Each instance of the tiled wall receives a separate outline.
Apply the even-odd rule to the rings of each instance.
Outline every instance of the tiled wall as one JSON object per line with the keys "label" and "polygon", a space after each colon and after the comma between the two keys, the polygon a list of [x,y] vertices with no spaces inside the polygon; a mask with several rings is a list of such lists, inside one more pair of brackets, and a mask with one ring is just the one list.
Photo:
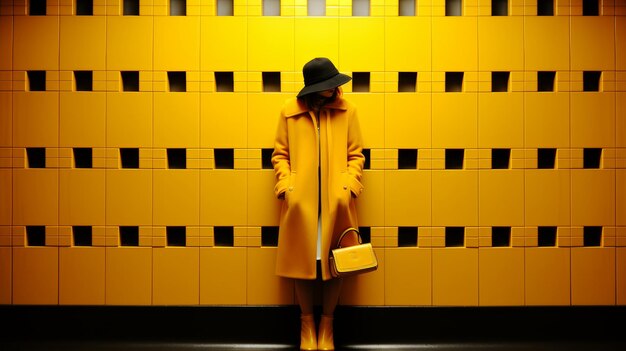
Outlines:
{"label": "tiled wall", "polygon": [[340,303],[363,305],[610,305],[626,303],[626,0],[507,0],[354,0],[328,0],[316,9],[326,10],[324,16],[308,16],[306,0],[261,1],[77,0],[0,0],[0,304],[267,305],[295,303],[292,282],[273,275],[279,204],[273,195],[274,174],[269,161],[278,114],[284,100],[295,95],[302,86],[301,66],[313,57],[327,56],[355,80],[345,85],[346,97],[358,106],[368,160],[363,180],[366,190],[357,201],[362,235],[374,244],[380,263],[378,271],[347,280]]}

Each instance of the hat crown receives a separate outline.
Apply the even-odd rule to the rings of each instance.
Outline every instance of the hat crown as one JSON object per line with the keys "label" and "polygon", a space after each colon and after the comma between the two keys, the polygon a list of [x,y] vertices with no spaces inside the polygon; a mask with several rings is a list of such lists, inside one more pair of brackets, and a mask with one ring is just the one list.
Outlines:
{"label": "hat crown", "polygon": [[332,62],[326,58],[315,58],[304,65],[303,69],[303,73],[305,86],[307,86],[318,83],[336,76],[339,72]]}

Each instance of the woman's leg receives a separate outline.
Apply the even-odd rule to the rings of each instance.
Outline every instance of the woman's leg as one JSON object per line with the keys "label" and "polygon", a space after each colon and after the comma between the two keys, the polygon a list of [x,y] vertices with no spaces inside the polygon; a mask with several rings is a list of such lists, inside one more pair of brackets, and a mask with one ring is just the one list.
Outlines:
{"label": "woman's leg", "polygon": [[295,291],[301,311],[301,341],[300,350],[317,350],[317,338],[313,310],[313,296],[314,280],[309,280],[295,279]]}
{"label": "woman's leg", "polygon": [[295,290],[297,299],[301,309],[301,313],[306,315],[313,314],[314,294],[314,280],[295,279]]}
{"label": "woman's leg", "polygon": [[342,279],[338,278],[324,281],[323,286],[323,314],[331,316],[333,315],[341,292],[342,283]]}
{"label": "woman's leg", "polygon": [[318,344],[318,350],[334,350],[333,319],[334,312],[340,295],[342,283],[342,279],[332,279],[323,283],[323,313],[320,320]]}

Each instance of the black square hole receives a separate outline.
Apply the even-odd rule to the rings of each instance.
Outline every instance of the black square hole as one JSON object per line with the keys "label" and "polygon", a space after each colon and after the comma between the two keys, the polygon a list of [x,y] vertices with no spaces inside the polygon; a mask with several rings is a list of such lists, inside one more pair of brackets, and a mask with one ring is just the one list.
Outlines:
{"label": "black square hole", "polygon": [[601,71],[583,71],[583,91],[588,92],[600,92]]}
{"label": "black square hole", "polygon": [[398,149],[398,169],[417,169],[417,164],[418,150],[416,149]]}
{"label": "black square hole", "polygon": [[539,92],[551,92],[555,91],[554,86],[555,82],[556,72],[554,71],[538,71],[537,74],[537,88]]}
{"label": "black square hole", "polygon": [[602,226],[585,226],[583,229],[583,244],[585,247],[592,246],[601,246],[602,240]]}
{"label": "black square hole", "polygon": [[121,164],[122,168],[130,168],[135,169],[139,168],[139,148],[120,148],[120,152]]}
{"label": "black square hole", "polygon": [[186,0],[169,0],[170,4],[170,16],[186,16]]}
{"label": "black square hole", "polygon": [[234,14],[234,1],[232,0],[218,0],[216,2],[216,6],[217,10],[216,12],[217,16],[233,16]]}
{"label": "black square hole", "polygon": [[272,169],[274,168],[272,162],[272,157],[274,149],[270,148],[264,148],[261,150],[262,162],[262,169]]}
{"label": "black square hole", "polygon": [[186,148],[171,148],[167,150],[168,168],[173,169],[186,169]]}
{"label": "black square hole", "polygon": [[599,14],[599,1],[597,0],[583,0],[583,16],[598,16]]}
{"label": "black square hole", "polygon": [[128,92],[138,92],[139,90],[139,72],[137,71],[122,71],[121,74],[123,91]]}
{"label": "black square hole", "polygon": [[537,0],[537,15],[540,16],[554,16],[554,1],[556,0]]}
{"label": "black square hole", "polygon": [[93,168],[92,148],[74,148],[73,150],[74,160],[74,164],[75,168]]}
{"label": "black square hole", "polygon": [[93,15],[93,0],[76,0],[76,15],[84,15],[89,16]]}
{"label": "black square hole", "polygon": [[93,71],[74,71],[75,85],[76,91],[93,91]]}
{"label": "black square hole", "polygon": [[355,92],[369,92],[370,90],[370,72],[353,72],[352,83],[352,91]]}
{"label": "black square hole", "polygon": [[260,3],[262,3],[262,15],[265,16],[280,16],[280,0],[264,0]]}
{"label": "black square hole", "polygon": [[166,245],[169,246],[182,247],[186,246],[186,226],[166,226]]}
{"label": "black square hole", "polygon": [[399,0],[398,3],[399,10],[398,12],[398,16],[416,16],[416,11],[415,7],[416,3],[417,0]]}
{"label": "black square hole", "polygon": [[507,148],[508,149],[492,149],[491,155],[492,157],[492,161],[491,163],[492,169],[509,169],[510,163],[510,158],[511,150]]}
{"label": "black square hole", "polygon": [[464,72],[445,72],[445,92],[462,92],[463,88],[463,84]]}
{"label": "black square hole", "polygon": [[45,0],[29,0],[29,15],[32,16],[45,16],[47,12],[47,1]]}
{"label": "black square hole", "polygon": [[92,246],[92,226],[73,226],[72,230],[73,238],[73,246]]}
{"label": "black square hole", "polygon": [[539,226],[538,229],[538,247],[552,247],[556,246],[557,231],[557,227],[553,226]]}
{"label": "black square hole", "polygon": [[371,169],[371,160],[370,162],[371,157],[371,153],[370,149],[364,149],[366,148],[362,149],[362,153],[365,159],[363,169]]}
{"label": "black square hole", "polygon": [[418,227],[398,227],[398,247],[417,247],[418,239]]}
{"label": "black square hole", "polygon": [[280,72],[262,72],[262,76],[263,92],[281,92],[281,76]]}
{"label": "black square hole", "polygon": [[492,247],[509,247],[511,238],[511,227],[492,227]]}
{"label": "black square hole", "polygon": [[554,169],[556,162],[556,148],[539,148],[537,152],[537,169]]}
{"label": "black square hole", "polygon": [[28,91],[46,91],[46,71],[40,70],[35,71],[27,71],[28,83]]}
{"label": "black square hole", "polygon": [[371,227],[360,227],[358,228],[359,232],[359,235],[361,238],[362,243],[371,243]]}
{"label": "black square hole", "polygon": [[279,227],[275,226],[265,226],[261,227],[261,246],[268,247],[277,247],[278,243]]}
{"label": "black square hole", "polygon": [[509,82],[510,72],[492,72],[492,92],[505,92],[509,91]]}
{"label": "black square hole", "polygon": [[171,71],[166,73],[168,74],[169,90],[171,92],[186,92],[186,71]]}
{"label": "black square hole", "polygon": [[26,226],[26,238],[27,246],[45,246],[45,237],[46,231],[45,226]]}
{"label": "black square hole", "polygon": [[234,77],[233,72],[215,72],[215,76],[216,92],[234,92]]}
{"label": "black square hole", "polygon": [[491,12],[492,16],[507,16],[508,14],[508,0],[492,0],[491,2],[492,6],[492,10]]}
{"label": "black square hole", "polygon": [[234,228],[231,226],[215,226],[214,229],[214,246],[219,246],[234,247]]}
{"label": "black square hole", "polygon": [[120,226],[119,231],[120,239],[119,237],[120,246],[139,246],[139,226]]}
{"label": "black square hole", "polygon": [[445,0],[445,16],[461,16],[462,14],[462,0]]}
{"label": "black square hole", "polygon": [[234,149],[229,149],[223,148],[225,149],[214,149],[215,167],[217,169],[234,169]]}
{"label": "black square hole", "polygon": [[398,72],[398,92],[416,92],[417,76],[417,72]]}
{"label": "black square hole", "polygon": [[583,148],[583,168],[588,169],[599,169],[601,162],[602,148]]}
{"label": "black square hole", "polygon": [[445,227],[445,247],[463,247],[465,243],[464,244],[465,228],[463,227]]}
{"label": "black square hole", "polygon": [[123,15],[126,16],[138,16],[140,11],[139,0],[123,0]]}
{"label": "black square hole", "polygon": [[27,148],[27,159],[29,168],[46,168],[46,148]]}
{"label": "black square hole", "polygon": [[445,169],[463,169],[464,159],[464,149],[445,149]]}

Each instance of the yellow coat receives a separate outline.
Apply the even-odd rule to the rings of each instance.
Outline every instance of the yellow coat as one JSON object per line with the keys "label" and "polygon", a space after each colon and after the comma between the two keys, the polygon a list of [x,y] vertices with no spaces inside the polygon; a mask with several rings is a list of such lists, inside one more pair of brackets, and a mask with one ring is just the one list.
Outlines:
{"label": "yellow coat", "polygon": [[[305,104],[294,98],[287,101],[283,107],[279,121],[272,161],[276,176],[275,195],[281,199],[284,192],[280,218],[280,224],[276,266],[276,274],[284,277],[304,279],[316,279],[316,274],[318,208],[321,195],[321,219],[322,235],[321,246],[322,278],[326,280],[331,279],[328,263],[330,249],[336,246],[339,235],[348,227],[358,227],[355,203],[354,199],[359,196],[363,189],[361,182],[362,172],[365,159],[362,153],[362,139],[358,120],[354,105],[339,96],[333,103],[325,106],[320,113],[320,123],[319,134],[314,113],[307,108]],[[318,177],[318,164],[320,164],[321,182]]]}

